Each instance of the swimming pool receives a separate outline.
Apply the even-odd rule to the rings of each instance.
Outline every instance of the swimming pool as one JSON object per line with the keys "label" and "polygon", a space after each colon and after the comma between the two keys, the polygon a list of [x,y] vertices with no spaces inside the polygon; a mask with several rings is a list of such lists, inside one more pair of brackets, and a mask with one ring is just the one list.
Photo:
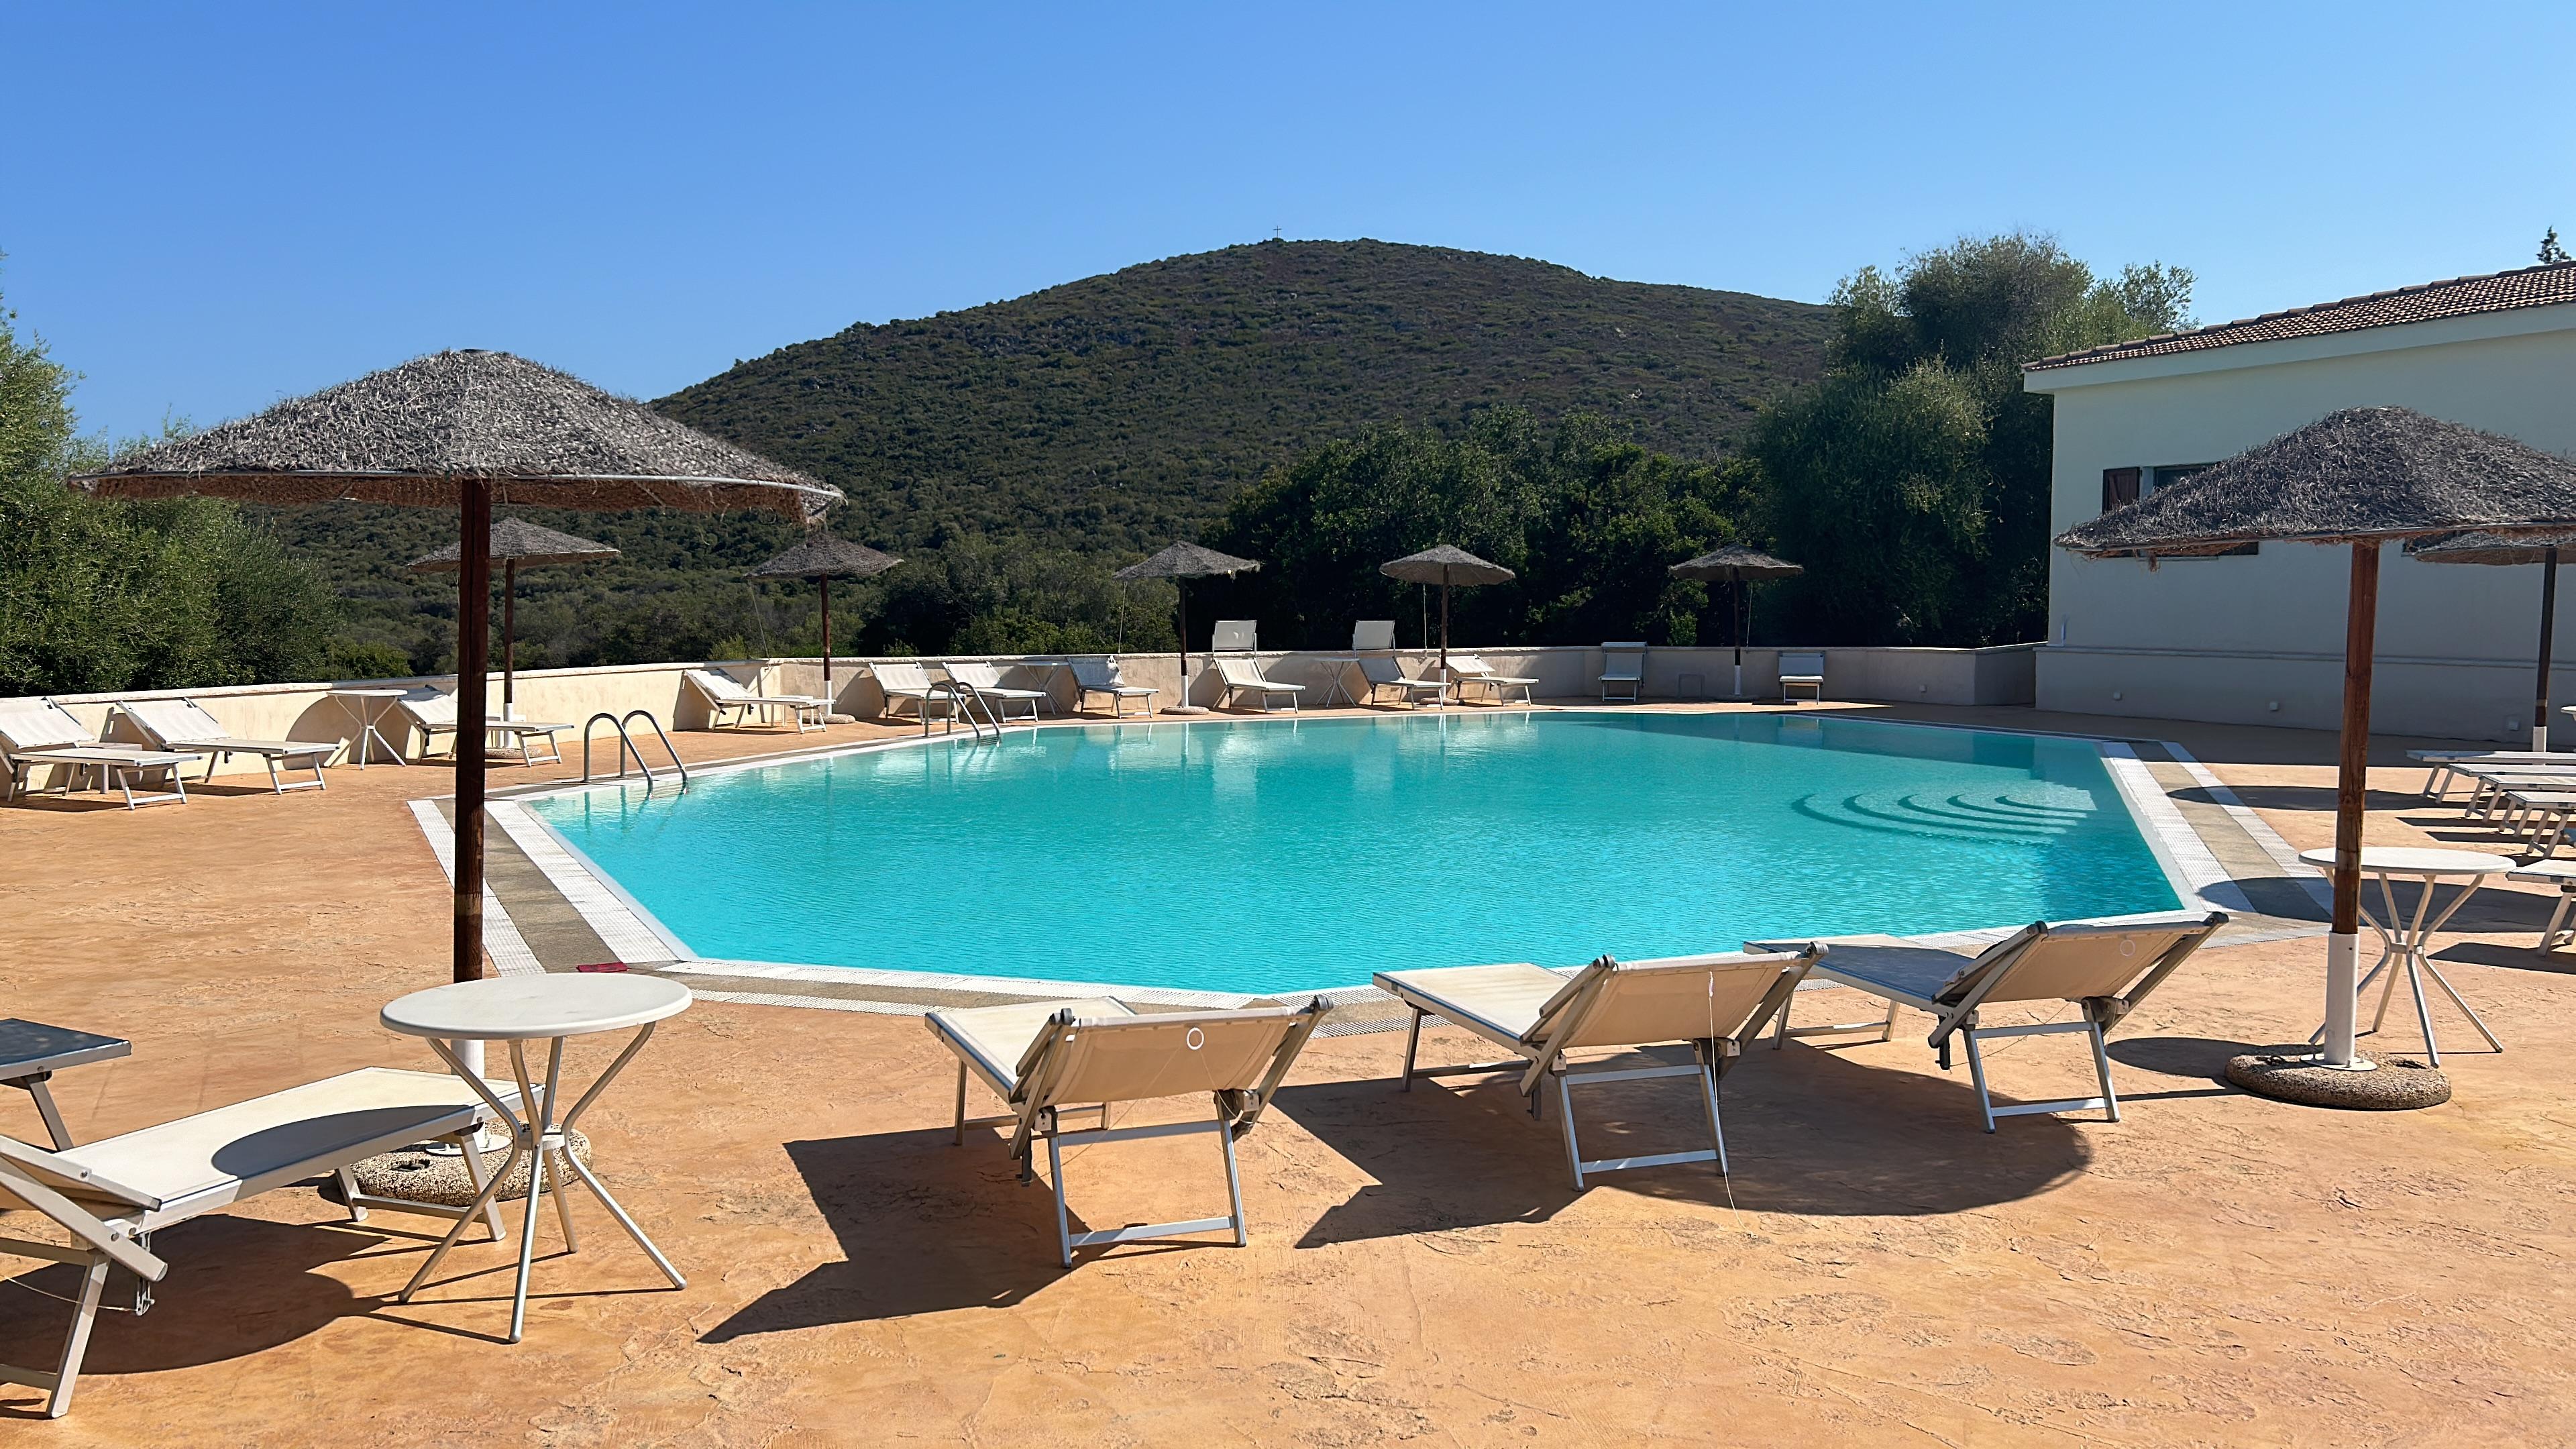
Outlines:
{"label": "swimming pool", "polygon": [[1382,968],[1518,960],[1574,965],[1606,951],[1627,959],[1733,949],[1744,939],[1879,931],[1912,934],[2175,908],[2179,899],[2090,742],[1774,714],[1428,712],[1371,718],[1138,723],[1015,730],[998,743],[951,738],[704,774],[685,791],[617,785],[531,799],[528,807],[700,957],[1265,993],[1359,985]]}

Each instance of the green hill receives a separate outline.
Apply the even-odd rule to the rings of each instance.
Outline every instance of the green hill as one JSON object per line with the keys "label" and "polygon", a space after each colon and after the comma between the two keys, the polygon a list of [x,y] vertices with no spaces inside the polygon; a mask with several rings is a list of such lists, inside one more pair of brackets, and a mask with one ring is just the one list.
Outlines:
{"label": "green hill", "polygon": [[1032,537],[1075,549],[1149,549],[1213,520],[1238,490],[1305,449],[1378,423],[1442,422],[1490,404],[1518,404],[1545,418],[1580,408],[1613,417],[1646,447],[1687,457],[1713,458],[1765,397],[1820,372],[1830,309],[1738,293],[1602,280],[1541,261],[1380,242],[1269,242],[1147,263],[1007,301],[913,321],[860,325],[747,362],[655,403],[670,415],[815,473],[850,493],[841,528],[878,544],[914,548],[957,532]]}
{"label": "green hill", "polygon": [[[860,325],[747,362],[653,404],[663,412],[817,474],[850,494],[835,523],[847,535],[906,554],[909,564],[848,604],[844,642],[887,649],[1057,648],[1169,628],[1106,581],[1107,569],[1212,523],[1235,495],[1277,464],[1378,423],[1448,424],[1489,405],[1520,405],[1544,420],[1576,409],[1603,414],[1650,449],[1712,459],[1765,398],[1820,373],[1831,313],[1824,307],[1721,291],[1601,280],[1547,263],[1446,249],[1364,242],[1266,242],[1144,264],[1006,301],[913,321]],[[741,583],[741,573],[790,541],[786,525],[753,517],[529,512],[536,521],[627,550],[615,564],[534,571],[523,582],[521,661],[532,666],[702,656],[736,645],[767,652],[811,647],[811,601]],[[429,670],[448,655],[453,583],[404,573],[402,563],[452,540],[452,520],[432,512],[349,505],[268,512],[277,533],[348,602],[350,639]]]}

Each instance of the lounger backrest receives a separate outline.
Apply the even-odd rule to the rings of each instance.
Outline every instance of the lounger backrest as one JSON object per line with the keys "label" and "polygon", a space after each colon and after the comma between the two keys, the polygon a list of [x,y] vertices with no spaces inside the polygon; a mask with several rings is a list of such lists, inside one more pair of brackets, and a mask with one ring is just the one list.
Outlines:
{"label": "lounger backrest", "polygon": [[1635,679],[1641,677],[1646,644],[1641,641],[1631,642],[1609,642],[1602,646],[1605,655],[1603,677],[1613,679]]}
{"label": "lounger backrest", "polygon": [[869,667],[883,689],[917,693],[928,691],[931,684],[924,666],[916,662],[873,662]]}
{"label": "lounger backrest", "polygon": [[1355,651],[1383,651],[1393,649],[1394,620],[1362,620],[1354,622],[1351,648]]}
{"label": "lounger backrest", "polygon": [[98,738],[67,710],[47,698],[22,698],[0,701],[0,745],[13,750],[29,750],[99,743]]}
{"label": "lounger backrest", "polygon": [[123,701],[118,708],[157,745],[167,745],[175,741],[200,741],[224,738],[227,733],[219,722],[191,700],[181,699]]}
{"label": "lounger backrest", "polygon": [[959,661],[943,663],[943,667],[950,677],[960,683],[979,689],[996,689],[1001,687],[998,668],[991,663]]}
{"label": "lounger backrest", "polygon": [[1627,963],[1603,957],[1579,974],[1544,1006],[1524,1042],[1534,1047],[1543,1044],[1558,1052],[1578,1048],[1638,1045],[1735,1037],[1780,989],[1783,978],[1801,975],[1813,952],[1740,952]]}
{"label": "lounger backrest", "polygon": [[1257,620],[1220,620],[1213,627],[1211,650],[1252,652],[1257,649]]}
{"label": "lounger backrest", "polygon": [[2035,925],[1981,957],[1941,992],[1939,1000],[1958,1000],[1982,984],[1983,969],[2001,964],[2003,974],[1978,995],[1982,1002],[2073,1000],[2116,997],[2169,958],[2174,966],[2217,929],[2208,918],[2193,916],[2138,923]]}
{"label": "lounger backrest", "polygon": [[[157,1197],[117,1182],[50,1152],[0,1135],[0,1159],[32,1181],[81,1203],[110,1203],[122,1207],[150,1210],[163,1206]],[[22,1201],[19,1196],[0,1184],[0,1201]]]}
{"label": "lounger backrest", "polygon": [[1113,690],[1126,687],[1119,660],[1105,657],[1075,657],[1070,661],[1077,683],[1089,689]]}
{"label": "lounger backrest", "polygon": [[706,669],[692,669],[687,671],[684,677],[712,701],[730,704],[744,701],[757,697],[739,682],[717,671]]}

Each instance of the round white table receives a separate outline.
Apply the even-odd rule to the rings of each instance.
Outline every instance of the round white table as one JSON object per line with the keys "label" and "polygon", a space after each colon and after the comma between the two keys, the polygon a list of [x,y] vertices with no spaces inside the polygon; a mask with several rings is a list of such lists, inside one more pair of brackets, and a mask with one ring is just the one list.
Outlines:
{"label": "round white table", "polygon": [[[2360,912],[2383,942],[2383,955],[2358,985],[2356,995],[2365,994],[2372,980],[2384,971],[2388,973],[2370,1030],[2375,1034],[2384,1022],[2397,975],[2391,964],[2401,965],[2409,982],[2429,1058],[2437,1068],[2441,1060],[2422,980],[2427,973],[2496,1052],[2504,1050],[2501,1042],[2432,961],[2426,948],[2430,939],[2489,877],[2507,874],[2518,867],[2514,859],[2486,852],[2419,847],[2364,847],[2359,864],[2361,872],[2379,882],[2386,916],[2371,913],[2364,897]],[[2418,901],[2412,916],[2402,919],[2392,885],[2400,877],[2421,882]],[[2331,871],[2336,861],[2333,847],[2301,851],[2301,861]],[[2446,880],[2458,882],[2456,893],[2440,911],[2434,910],[2437,885]]]}
{"label": "round white table", "polygon": [[370,742],[382,747],[390,759],[399,766],[408,766],[400,750],[393,747],[378,730],[377,724],[392,706],[392,702],[406,697],[411,691],[399,688],[372,688],[356,687],[327,690],[327,697],[348,701],[360,724],[360,732],[354,744],[354,762],[361,771],[369,764]]}
{"label": "round white table", "polygon": [[[574,973],[499,977],[439,986],[403,996],[384,1007],[379,1020],[390,1030],[424,1039],[512,1130],[511,1154],[398,1296],[406,1304],[486,1205],[523,1155],[530,1159],[530,1175],[508,1339],[517,1343],[523,1334],[540,1194],[552,1190],[567,1252],[578,1251],[569,1205],[561,1183],[546,1181],[548,1156],[580,1179],[677,1289],[687,1283],[593,1174],[568,1148],[567,1135],[576,1121],[642,1048],[658,1022],[687,1009],[693,999],[687,988],[666,978],[622,973]],[[636,1036],[560,1118],[558,1087],[566,1038],[636,1028]],[[523,1111],[513,1112],[461,1058],[456,1047],[462,1041],[506,1042]],[[539,1040],[550,1042],[542,1092],[531,1080],[525,1044]]]}

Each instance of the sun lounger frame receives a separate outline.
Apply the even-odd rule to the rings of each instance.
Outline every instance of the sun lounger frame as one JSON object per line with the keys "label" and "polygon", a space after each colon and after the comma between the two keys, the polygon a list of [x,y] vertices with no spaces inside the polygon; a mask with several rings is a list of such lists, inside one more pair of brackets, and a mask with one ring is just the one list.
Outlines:
{"label": "sun lounger frame", "polygon": [[[268,1191],[327,1174],[338,1180],[351,1221],[364,1221],[370,1207],[459,1220],[470,1216],[470,1210],[366,1195],[357,1190],[351,1168],[356,1162],[424,1140],[452,1140],[460,1144],[469,1176],[479,1190],[487,1179],[474,1140],[485,1107],[479,1102],[360,1110],[376,1118],[368,1133],[319,1154],[260,1162],[255,1171],[232,1174],[185,1195],[165,1200],[106,1179],[79,1165],[79,1154],[115,1144],[116,1138],[51,1152],[0,1136],[0,1192],[51,1220],[75,1240],[69,1245],[0,1236],[0,1254],[38,1258],[79,1267],[84,1274],[70,1329],[53,1370],[0,1364],[0,1381],[47,1390],[46,1416],[57,1419],[69,1411],[111,1266],[124,1268],[139,1280],[134,1310],[139,1316],[152,1304],[151,1285],[166,1278],[170,1264],[151,1247],[152,1233]],[[271,1095],[315,1094],[330,1084],[363,1077],[416,1077],[456,1086],[449,1075],[366,1068]],[[504,1234],[496,1204],[484,1216],[495,1242]],[[270,1124],[269,1130],[344,1114],[323,1111],[306,1118]],[[194,1116],[209,1117],[271,1100],[260,1098]],[[128,1135],[163,1131],[194,1119],[182,1118]],[[504,1100],[517,1100],[518,1088],[503,1087]]]}
{"label": "sun lounger frame", "polygon": [[[1047,1021],[1006,1080],[935,1011],[924,1022],[959,1059],[955,1104],[954,1144],[963,1146],[967,1126],[1012,1124],[1011,1149],[1024,1185],[1034,1180],[1034,1140],[1046,1142],[1061,1267],[1071,1269],[1075,1249],[1228,1230],[1237,1248],[1248,1244],[1234,1141],[1253,1127],[1329,1007],[1318,997],[1303,1007],[1196,1013],[1158,1013],[1146,1018],[1114,1000],[1066,1002]],[[1252,1090],[1216,1092],[1211,1119],[1121,1128],[1111,1126],[1111,1103],[1075,1104],[1048,1101],[1050,1057],[1069,1034],[1133,1019],[1165,1026],[1239,1021],[1248,1016],[1295,1018],[1275,1050],[1261,1082]],[[1219,1139],[1227,1183],[1227,1215],[1074,1233],[1070,1229],[1061,1147],[1136,1141],[1213,1133]],[[970,1119],[966,1111],[970,1075],[1004,1098],[1012,1112]],[[1068,1130],[1061,1120],[1066,1113],[1098,1113],[1098,1128]]]}
{"label": "sun lounger frame", "polygon": [[[2226,914],[2212,911],[2204,916],[2122,921],[2034,923],[1973,957],[1960,956],[1960,968],[1937,997],[1869,976],[1853,965],[1836,963],[1833,941],[1813,943],[1823,952],[1809,975],[1890,1002],[1885,1024],[1792,1029],[1787,1005],[1780,1011],[1773,1044],[1776,1050],[1790,1037],[1878,1029],[1882,1041],[1892,1038],[1897,1006],[1907,1006],[1934,1016],[1935,1024],[1927,1038],[1945,1071],[1951,1067],[1951,1039],[1964,1042],[1984,1131],[1994,1133],[1998,1118],[2100,1109],[2116,1124],[2121,1118],[2104,1036],[2227,922]],[[2046,941],[2181,928],[2192,927],[2141,970],[2124,993],[2081,998],[2082,1020],[1993,1027],[1980,1025],[1979,1010]],[[1980,1047],[1984,1040],[2078,1033],[2087,1037],[2100,1089],[2098,1096],[1996,1106],[1991,1098]],[[1846,963],[1857,954],[1847,948]]]}
{"label": "sun lounger frame", "polygon": [[[1541,1088],[1553,1080],[1572,1187],[1579,1191],[1587,1187],[1587,1175],[1671,1165],[1713,1162],[1722,1176],[1729,1172],[1720,1105],[1721,1078],[1741,1057],[1744,1044],[1759,1037],[1772,1015],[1781,1011],[1818,954],[1804,947],[1789,951],[1732,953],[1631,962],[1626,969],[1686,969],[1714,964],[1745,965],[1777,964],[1783,970],[1734,1036],[1689,1040],[1692,1064],[1643,1067],[1579,1067],[1568,1060],[1565,1052],[1622,967],[1607,955],[1566,981],[1584,991],[1540,1019],[1545,1032],[1537,1044],[1405,979],[1404,973],[1377,973],[1374,983],[1411,1009],[1398,1090],[1409,1092],[1414,1079],[1517,1072],[1533,1119],[1543,1118]],[[1572,1086],[1697,1077],[1713,1145],[1709,1148],[1596,1159],[1583,1157],[1573,1107]],[[1436,1017],[1521,1056],[1499,1060],[1434,1067],[1418,1066],[1419,1034],[1426,1017]]]}

